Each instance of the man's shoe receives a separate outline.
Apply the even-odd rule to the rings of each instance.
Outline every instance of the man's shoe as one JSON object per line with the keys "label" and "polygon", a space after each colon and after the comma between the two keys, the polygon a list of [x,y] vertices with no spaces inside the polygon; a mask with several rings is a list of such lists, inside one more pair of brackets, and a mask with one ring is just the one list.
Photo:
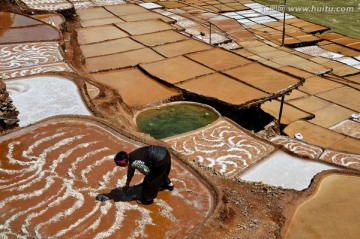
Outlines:
{"label": "man's shoe", "polygon": [[154,202],[153,198],[152,200],[143,200],[139,199],[135,201],[139,204],[148,205],[149,205],[153,203]]}
{"label": "man's shoe", "polygon": [[174,190],[174,186],[171,182],[170,184],[166,186],[162,186],[160,187],[160,191],[166,190],[173,191]]}
{"label": "man's shoe", "polygon": [[107,196],[102,194],[98,194],[96,197],[96,200],[99,201],[103,202],[106,201],[110,200],[111,199]]}

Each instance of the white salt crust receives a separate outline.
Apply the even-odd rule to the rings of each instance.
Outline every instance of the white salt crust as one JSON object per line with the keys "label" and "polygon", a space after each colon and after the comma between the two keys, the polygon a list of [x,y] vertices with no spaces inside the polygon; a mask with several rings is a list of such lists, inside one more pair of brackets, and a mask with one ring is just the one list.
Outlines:
{"label": "white salt crust", "polygon": [[269,157],[246,171],[242,174],[241,179],[248,181],[257,182],[262,182],[269,185],[274,186],[280,186],[289,189],[302,190],[309,187],[312,178],[317,174],[325,170],[338,169],[337,167],[328,165],[320,162],[312,161],[295,157],[280,151],[278,151]]}
{"label": "white salt crust", "polygon": [[19,126],[25,126],[31,124],[51,116],[71,114],[82,115],[93,115],[86,106],[75,83],[63,77],[47,76],[43,76],[39,77],[30,77],[17,80],[5,81],[7,88],[15,106],[20,113],[18,117],[20,119]]}
{"label": "white salt crust", "polygon": [[[102,146],[97,139],[91,139],[86,131],[74,136],[71,130],[64,126],[60,126],[55,131],[45,130],[32,136],[33,140],[25,149],[18,140],[11,142],[3,149],[7,151],[5,160],[14,165],[17,170],[9,170],[0,166],[2,173],[15,176],[7,180],[2,180],[0,186],[2,190],[14,192],[12,196],[0,200],[0,208],[12,202],[20,202],[24,200],[45,198],[38,203],[9,215],[1,227],[3,237],[29,238],[29,237],[44,238],[42,232],[56,223],[73,215],[86,207],[86,213],[71,224],[54,232],[45,238],[65,238],[70,231],[88,222],[89,218],[95,217],[91,223],[74,238],[84,238],[87,234],[96,232],[95,238],[111,237],[121,229],[126,213],[130,210],[139,212],[141,216],[136,222],[136,227],[129,238],[143,238],[147,236],[145,230],[148,225],[154,225],[151,211],[139,205],[127,202],[115,203],[111,201],[103,202],[94,202],[92,208],[87,208],[88,198],[94,198],[99,192],[114,187],[109,183],[121,173],[122,177],[118,178],[116,184],[120,186],[124,185],[126,178],[125,169],[116,167],[100,175],[101,184],[86,184],[88,173],[102,167],[103,163],[112,161],[114,154],[109,148]],[[171,195],[179,198],[189,205],[194,205],[202,211],[207,210],[207,205],[202,205],[200,201],[195,199],[190,200],[185,197],[186,193],[197,194],[186,188],[186,184],[182,179],[175,178],[171,180],[178,185]],[[180,221],[173,214],[173,208],[165,201],[156,199],[154,203],[158,208],[161,216],[175,222]],[[63,209],[50,216],[48,220],[34,225],[34,220],[48,214],[49,210],[64,203],[64,201],[69,199],[74,202],[64,205]],[[98,230],[111,212],[115,214],[115,221],[103,231]],[[91,149],[87,154],[73,158],[70,154],[76,150],[91,147]],[[61,176],[58,172],[70,158],[71,160],[66,177]],[[176,167],[179,175],[196,180],[183,167]],[[19,217],[24,217],[20,230],[16,232],[12,231],[13,225],[19,223]],[[31,191],[30,188],[36,185],[45,185],[40,189]],[[22,151],[21,158],[16,158],[14,153],[19,151],[20,146]],[[87,166],[79,168],[80,162],[93,162]],[[93,161],[100,152],[102,156],[98,160]],[[56,187],[55,193],[48,194]],[[92,175],[97,175],[93,171]],[[19,132],[28,132],[24,130]],[[84,142],[86,138],[90,139]],[[22,179],[18,180],[20,175]],[[56,156],[55,152],[59,152]]]}

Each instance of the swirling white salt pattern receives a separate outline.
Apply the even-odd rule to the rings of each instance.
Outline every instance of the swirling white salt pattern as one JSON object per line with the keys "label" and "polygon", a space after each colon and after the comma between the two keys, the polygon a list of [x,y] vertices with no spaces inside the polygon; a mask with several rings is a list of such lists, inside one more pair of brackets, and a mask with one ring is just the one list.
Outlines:
{"label": "swirling white salt pattern", "polygon": [[244,170],[252,164],[266,156],[275,149],[272,145],[250,136],[226,120],[221,120],[199,131],[177,137],[174,137],[164,140],[171,144],[173,149],[185,155],[193,162],[197,162],[206,167],[213,168],[222,175],[229,176],[234,176]]}
{"label": "swirling white salt pattern", "polygon": [[272,138],[271,137],[271,142],[276,143],[274,144],[280,145],[284,147],[297,155],[310,158],[315,159],[319,158],[323,150],[322,148],[312,145],[307,144],[298,140],[293,139],[289,137],[281,136],[277,136]]}
{"label": "swirling white salt pattern", "polygon": [[73,7],[74,4],[75,9],[92,7],[96,6],[115,5],[120,4],[124,4],[127,2],[123,0],[89,0],[85,1],[81,0],[20,0],[24,3],[30,8],[40,10],[55,11],[69,9]]}
{"label": "swirling white salt pattern", "polygon": [[273,138],[272,137],[271,141],[276,144],[280,145],[297,155],[314,159],[322,160],[326,162],[344,167],[355,169],[360,169],[360,155],[356,154],[345,153],[340,151],[336,151],[327,149],[323,150],[322,148],[312,145],[293,139],[289,137],[281,136],[277,136]]}
{"label": "swirling white salt pattern", "polygon": [[331,129],[342,134],[350,136],[354,138],[360,139],[360,122],[355,119],[353,120],[345,120],[329,128]]}
{"label": "swirling white salt pattern", "polygon": [[0,46],[0,70],[7,70],[13,68],[25,67],[37,65],[46,64],[62,61],[63,58],[59,50],[59,43],[55,42],[44,42],[40,43],[30,43],[18,44],[4,45]]}
{"label": "swirling white salt pattern", "polygon": [[5,79],[14,78],[32,75],[49,72],[60,72],[64,71],[71,72],[73,71],[70,66],[63,62],[59,62],[61,63],[55,63],[46,65],[42,65],[38,67],[35,66],[31,67],[27,67],[19,69],[16,69],[4,71],[1,72],[1,76]]}
{"label": "swirling white salt pattern", "polygon": [[337,151],[329,150],[325,150],[323,154],[321,155],[320,159],[324,160],[324,161],[332,163],[350,168],[360,170],[360,155],[356,154],[345,153]]}
{"label": "swirling white salt pattern", "polygon": [[[30,155],[34,148],[38,148],[43,142],[46,142],[59,136],[64,136],[64,134],[58,134],[53,137],[48,137],[37,141],[32,145],[30,146],[28,150],[23,152],[23,156],[26,156],[32,159],[31,163],[38,168],[37,172],[33,171],[34,175],[37,175],[37,180],[28,182],[26,188],[37,182],[41,179],[46,180],[46,184],[44,189],[38,190],[31,193],[20,195],[16,195],[8,197],[0,202],[0,207],[3,207],[6,203],[18,200],[22,200],[45,194],[44,191],[54,184],[54,178],[59,178],[56,176],[51,176],[45,177],[48,171],[43,168],[47,154],[78,139],[81,139],[85,135],[80,135],[63,139],[52,146],[46,149],[38,156]],[[73,180],[77,180],[74,174],[70,174],[72,179],[63,181],[63,185],[66,185],[67,191],[61,199],[62,200],[68,197],[73,197],[77,199],[77,203],[63,212],[60,212],[53,217],[51,219],[37,225],[34,230],[37,238],[41,238],[41,234],[39,232],[42,227],[56,221],[60,220],[62,217],[71,215],[76,210],[80,208],[84,203],[84,198],[82,194],[76,191],[73,187]],[[101,148],[101,149],[93,151],[82,157],[78,158],[75,162],[83,160],[99,152],[110,150],[106,148]],[[4,229],[8,229],[10,222],[15,221],[17,213],[4,223]],[[26,221],[27,225],[34,216],[38,217],[46,211],[46,209],[39,213],[31,215]],[[18,160],[14,160],[11,150],[9,150],[8,157],[10,163],[18,162]],[[60,162],[62,163],[58,160],[55,160],[51,168],[53,173]],[[96,238],[101,238],[107,233],[112,234],[111,231],[99,233]],[[53,236],[55,238],[66,233],[66,229]],[[93,209],[87,216],[88,217],[92,215],[99,206],[97,204],[97,208]],[[28,232],[26,225],[22,225],[22,232]],[[112,160],[113,155],[109,155],[105,158],[108,160]],[[73,163],[72,167],[69,171],[75,169],[75,163]],[[68,228],[70,230],[77,225],[74,224]],[[29,171],[35,168],[29,167],[25,171]],[[25,213],[32,210],[34,208],[31,208],[22,213]],[[10,146],[12,148],[18,143],[16,142]],[[120,218],[117,218],[116,222],[121,222]],[[72,152],[76,147],[68,150]],[[87,218],[82,218],[80,222],[85,220]],[[115,224],[113,230],[119,225]],[[101,190],[101,185],[100,187],[95,190]],[[47,206],[51,208],[51,204]],[[89,142],[94,144],[95,142]],[[60,157],[64,157],[62,154]],[[106,215],[107,210],[105,212]]]}
{"label": "swirling white salt pattern", "polygon": [[[114,153],[120,147],[130,150],[140,146],[117,137],[107,131],[87,122],[82,123],[65,119],[63,123],[55,123],[32,126],[33,130],[24,130],[11,137],[11,133],[0,140],[1,153],[0,172],[0,188],[2,192],[0,196],[0,238],[8,238],[107,238],[147,238],[148,226],[157,226],[153,218],[154,210],[164,219],[155,219],[167,224],[175,231],[182,230],[182,233],[193,226],[191,220],[185,221],[177,216],[179,212],[174,212],[174,201],[164,200],[160,198],[156,200],[154,209],[146,208],[135,203],[106,201],[102,203],[95,201],[95,196],[101,192],[107,192],[115,186],[122,186],[126,180],[126,172],[124,168],[114,167],[113,160]],[[171,193],[171,197],[176,198],[178,205],[185,205],[195,213],[191,216],[198,216],[201,212],[205,218],[209,203],[204,204],[204,200],[209,200],[205,189],[200,189],[201,185],[193,187],[197,180],[174,161],[174,176],[173,181],[176,185],[176,189]],[[124,224],[134,224],[132,228],[125,228],[130,231],[126,237],[119,232],[124,229]],[[129,222],[128,213],[138,215]],[[190,181],[194,190],[189,189],[186,180]],[[141,177],[136,176],[133,181],[140,182]],[[184,227],[174,226],[178,223],[184,224]]]}

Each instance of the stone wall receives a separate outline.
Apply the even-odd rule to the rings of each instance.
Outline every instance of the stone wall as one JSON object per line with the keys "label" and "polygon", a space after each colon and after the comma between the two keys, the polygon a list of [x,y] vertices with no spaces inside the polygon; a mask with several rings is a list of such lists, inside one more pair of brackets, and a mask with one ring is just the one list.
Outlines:
{"label": "stone wall", "polygon": [[19,113],[16,109],[12,102],[12,101],[6,89],[6,86],[4,82],[0,80],[0,131],[17,126],[17,122],[19,121],[18,117],[17,117]]}

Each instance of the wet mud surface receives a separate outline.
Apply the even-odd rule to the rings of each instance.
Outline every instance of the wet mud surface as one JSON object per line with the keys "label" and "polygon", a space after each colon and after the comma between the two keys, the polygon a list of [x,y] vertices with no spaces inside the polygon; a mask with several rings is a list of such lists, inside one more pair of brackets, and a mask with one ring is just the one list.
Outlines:
{"label": "wet mud surface", "polygon": [[359,233],[359,227],[357,226],[360,222],[356,215],[359,213],[358,208],[352,206],[360,203],[359,199],[357,195],[360,193],[358,185],[360,179],[358,176],[335,174],[330,174],[322,179],[314,195],[299,206],[296,210],[295,214],[284,238],[329,238],[333,237],[356,238]]}
{"label": "wet mud surface", "polygon": [[144,63],[155,61],[163,59],[163,57],[152,50],[148,48],[142,48],[136,50],[104,56],[93,57],[86,60],[85,67],[90,73],[95,73],[101,71],[131,67],[135,66],[139,64]]}
{"label": "wet mud surface", "polygon": [[[174,89],[172,89],[160,84],[137,69],[126,69],[122,70],[94,74],[92,75],[96,82],[100,83],[108,87],[117,91],[121,95],[124,102],[128,105],[132,107],[140,106],[144,106],[152,103],[178,95],[180,92]],[[141,88],[138,86],[141,85]]]}
{"label": "wet mud surface", "polygon": [[[141,65],[141,68],[150,74],[164,81],[174,84],[204,75],[209,74],[214,72],[211,69],[192,61],[182,56],[170,58],[164,60]],[[173,72],[179,72],[179,74],[173,74]]]}
{"label": "wet mud surface", "polygon": [[[179,87],[186,90],[197,94],[215,98],[220,98],[224,101],[231,104],[238,105],[244,104],[253,101],[256,95],[256,98],[260,98],[268,96],[268,94],[254,88],[224,75],[217,73],[213,73],[215,74],[211,74],[178,84]],[[204,88],[203,85],[207,85],[209,87]]]}
{"label": "wet mud surface", "polygon": [[[207,187],[194,175],[190,174],[184,166],[173,156],[172,169],[170,176],[175,186],[175,190],[171,192],[167,191],[160,192],[154,204],[149,206],[142,206],[133,201],[121,197],[121,192],[117,193],[115,189],[125,184],[126,176],[126,170],[115,166],[113,159],[114,155],[120,150],[131,151],[141,145],[120,135],[114,131],[89,120],[69,119],[60,120],[47,121],[37,125],[6,136],[1,141],[1,158],[8,160],[1,163],[1,190],[0,203],[3,209],[0,218],[2,226],[0,230],[2,234],[12,237],[19,236],[33,237],[37,236],[46,237],[54,236],[58,238],[79,238],[83,237],[100,238],[107,237],[126,238],[130,236],[146,238],[179,236],[183,237],[194,231],[197,226],[211,211],[213,204],[213,198]],[[95,200],[96,194],[112,192],[113,200],[101,202]],[[133,184],[141,183],[141,178],[138,174],[133,180]]]}

